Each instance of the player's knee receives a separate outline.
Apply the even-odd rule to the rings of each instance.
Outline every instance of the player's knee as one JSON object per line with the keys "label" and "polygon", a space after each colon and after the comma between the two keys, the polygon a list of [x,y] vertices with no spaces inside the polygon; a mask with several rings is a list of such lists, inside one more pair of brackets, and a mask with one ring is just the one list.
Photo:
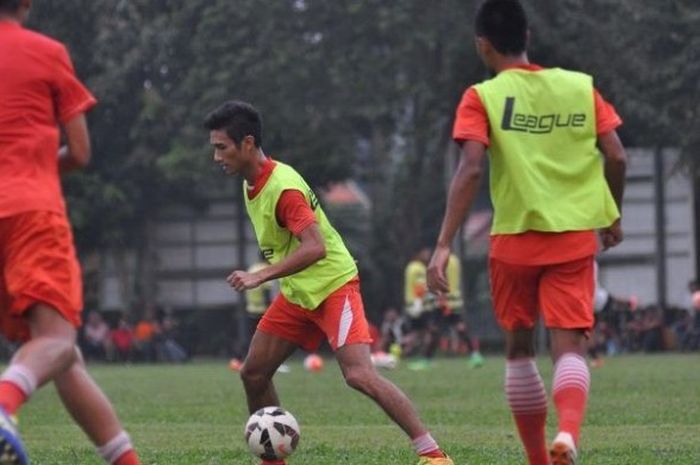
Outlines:
{"label": "player's knee", "polygon": [[254,366],[244,364],[240,372],[240,376],[243,383],[246,387],[255,389],[266,384],[270,380],[270,376],[264,371]]}
{"label": "player's knee", "polygon": [[373,379],[375,378],[375,373],[371,370],[361,367],[363,368],[353,368],[346,371],[344,377],[347,385],[356,390],[366,393],[370,391]]}

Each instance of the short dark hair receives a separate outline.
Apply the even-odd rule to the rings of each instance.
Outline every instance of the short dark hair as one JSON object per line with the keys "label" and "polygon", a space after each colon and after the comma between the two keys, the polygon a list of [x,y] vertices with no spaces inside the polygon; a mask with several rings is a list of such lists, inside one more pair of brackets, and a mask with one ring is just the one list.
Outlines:
{"label": "short dark hair", "polygon": [[516,55],[526,51],[528,25],[526,13],[519,0],[486,0],[478,8],[475,21],[475,31],[477,36],[487,38],[498,52],[505,55]]}
{"label": "short dark hair", "polygon": [[21,0],[0,0],[0,12],[7,13],[15,13],[19,9],[20,3]]}
{"label": "short dark hair", "polygon": [[242,101],[232,100],[224,103],[208,114],[205,119],[204,123],[204,127],[209,130],[224,130],[237,146],[246,136],[251,135],[255,140],[255,147],[261,147],[262,143],[262,120],[260,114],[251,104]]}

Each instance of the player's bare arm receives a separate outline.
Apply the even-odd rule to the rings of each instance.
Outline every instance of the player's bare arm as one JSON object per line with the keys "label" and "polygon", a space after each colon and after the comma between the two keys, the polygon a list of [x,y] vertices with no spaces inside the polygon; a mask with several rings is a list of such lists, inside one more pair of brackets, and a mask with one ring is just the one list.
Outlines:
{"label": "player's bare arm", "polygon": [[300,242],[300,246],[288,256],[279,262],[254,273],[249,273],[241,270],[235,271],[227,278],[227,282],[238,291],[242,291],[255,288],[265,282],[271,280],[294,274],[312,265],[322,259],[326,257],[326,249],[324,240],[319,230],[318,224],[314,223],[304,229],[297,237]]}
{"label": "player's bare arm", "polygon": [[457,232],[465,220],[469,210],[478,192],[483,173],[485,160],[486,148],[481,142],[471,141],[465,141],[462,147],[460,161],[456,172],[451,182],[448,194],[446,211],[443,221],[435,250],[429,264],[427,272],[427,281],[429,289],[434,292],[447,292],[449,288],[445,274],[445,270],[449,256],[451,243]]}
{"label": "player's bare arm", "polygon": [[[622,206],[627,158],[625,150],[615,130],[606,133],[598,136],[598,146],[605,158],[605,177],[612,195],[621,213]],[[623,233],[620,220],[619,218],[610,227],[601,229],[600,234],[602,244],[604,249],[616,246],[623,241]]]}
{"label": "player's bare arm", "polygon": [[84,114],[79,114],[64,124],[63,129],[66,136],[67,144],[59,149],[58,155],[59,159],[59,167],[61,172],[65,172],[84,168],[88,165],[91,155],[91,148],[89,134],[86,119]]}

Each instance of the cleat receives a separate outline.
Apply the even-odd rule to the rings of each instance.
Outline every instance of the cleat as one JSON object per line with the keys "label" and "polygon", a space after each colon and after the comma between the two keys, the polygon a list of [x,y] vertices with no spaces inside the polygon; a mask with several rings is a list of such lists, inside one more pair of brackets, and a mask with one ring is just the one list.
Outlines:
{"label": "cleat", "polygon": [[468,364],[470,368],[479,368],[483,366],[485,362],[483,356],[478,352],[473,352],[470,357],[469,360]]}
{"label": "cleat", "polygon": [[29,460],[24,449],[24,447],[17,431],[16,422],[13,418],[0,409],[0,465],[29,465]]}
{"label": "cleat", "polygon": [[550,449],[550,461],[551,465],[576,465],[577,452],[572,438],[570,434],[561,432],[557,435]]}
{"label": "cleat", "polygon": [[433,457],[421,456],[418,465],[454,465],[452,459],[447,456],[441,457]]}

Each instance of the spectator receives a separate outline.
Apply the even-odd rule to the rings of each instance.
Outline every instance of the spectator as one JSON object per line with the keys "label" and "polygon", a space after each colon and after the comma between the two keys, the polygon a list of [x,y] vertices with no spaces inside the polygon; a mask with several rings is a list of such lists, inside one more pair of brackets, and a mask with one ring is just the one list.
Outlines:
{"label": "spectator", "polygon": [[102,361],[106,360],[107,356],[111,348],[110,329],[102,317],[100,313],[94,311],[90,311],[87,318],[87,322],[83,328],[82,347],[83,354],[87,360],[98,360]]}
{"label": "spectator", "polygon": [[115,361],[130,361],[132,357],[133,339],[133,334],[132,329],[127,320],[122,316],[119,321],[117,327],[111,331],[110,338],[114,348],[114,355],[112,359]]}
{"label": "spectator", "polygon": [[157,336],[157,348],[158,360],[166,362],[182,362],[187,361],[189,357],[186,351],[176,340],[176,333],[178,324],[171,312],[166,312],[163,317],[160,327],[160,332]]}
{"label": "spectator", "polygon": [[154,310],[149,308],[145,313],[144,318],[138,322],[133,332],[134,348],[140,361],[155,362],[157,357],[157,342],[161,329]]}

